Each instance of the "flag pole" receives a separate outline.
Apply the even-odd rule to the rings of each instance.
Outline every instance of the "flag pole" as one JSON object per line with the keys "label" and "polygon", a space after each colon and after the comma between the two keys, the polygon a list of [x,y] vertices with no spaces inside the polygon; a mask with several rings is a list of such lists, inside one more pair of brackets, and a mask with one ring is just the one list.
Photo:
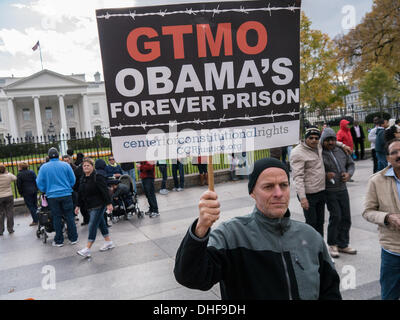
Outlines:
{"label": "flag pole", "polygon": [[42,56],[40,43],[39,43],[40,57],[42,69],[43,72],[43,65]]}

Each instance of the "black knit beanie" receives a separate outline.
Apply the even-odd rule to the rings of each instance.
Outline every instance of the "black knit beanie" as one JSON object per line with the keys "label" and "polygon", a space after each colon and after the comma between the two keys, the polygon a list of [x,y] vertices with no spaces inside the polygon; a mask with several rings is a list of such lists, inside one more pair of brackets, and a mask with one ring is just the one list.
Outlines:
{"label": "black knit beanie", "polygon": [[248,188],[249,194],[251,194],[253,189],[260,174],[266,169],[272,167],[280,168],[284,170],[286,173],[288,177],[289,182],[290,182],[290,178],[288,169],[286,165],[279,160],[275,158],[264,158],[259,160],[258,160],[254,163],[251,174],[249,176]]}

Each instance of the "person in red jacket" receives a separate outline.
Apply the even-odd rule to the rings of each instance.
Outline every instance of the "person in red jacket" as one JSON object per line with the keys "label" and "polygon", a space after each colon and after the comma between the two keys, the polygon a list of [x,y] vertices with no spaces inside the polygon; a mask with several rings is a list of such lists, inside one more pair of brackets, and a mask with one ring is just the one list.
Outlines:
{"label": "person in red jacket", "polygon": [[150,218],[153,218],[159,216],[158,206],[155,191],[154,181],[155,177],[155,165],[153,162],[143,161],[139,163],[140,176],[142,183],[143,189],[149,204],[149,211],[145,213],[148,214]]}
{"label": "person in red jacket", "polygon": [[343,118],[340,122],[340,129],[337,133],[337,141],[339,141],[350,147],[352,152],[354,147],[353,141],[350,129],[348,125],[350,123],[348,120],[344,119]]}

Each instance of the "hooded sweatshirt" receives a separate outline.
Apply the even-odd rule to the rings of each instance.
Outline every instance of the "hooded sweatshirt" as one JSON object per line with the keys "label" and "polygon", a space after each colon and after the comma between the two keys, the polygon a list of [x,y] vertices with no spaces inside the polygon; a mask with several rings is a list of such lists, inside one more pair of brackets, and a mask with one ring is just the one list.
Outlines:
{"label": "hooded sweatshirt", "polygon": [[[335,183],[333,183],[329,180],[326,179],[326,191],[341,191],[346,189],[346,183],[342,181],[341,177],[341,173],[346,172],[350,174],[350,178],[354,174],[355,168],[354,162],[349,155],[346,154],[342,149],[335,146],[333,150],[328,150],[324,148],[322,154],[325,168],[325,172],[334,172],[335,176],[333,179]],[[330,137],[336,137],[334,130],[330,128],[326,128],[323,132],[321,136],[320,142],[322,146],[325,140]]]}
{"label": "hooded sweatshirt", "polygon": [[106,170],[107,165],[105,161],[102,159],[97,159],[95,162],[95,167],[97,174],[103,175],[103,176],[107,178],[112,176],[112,174],[107,173]]}
{"label": "hooded sweatshirt", "polygon": [[346,145],[350,147],[353,152],[354,144],[353,146],[353,141],[350,129],[347,124],[351,123],[347,120],[344,119],[340,121],[340,129],[337,134],[337,141],[343,142]]}

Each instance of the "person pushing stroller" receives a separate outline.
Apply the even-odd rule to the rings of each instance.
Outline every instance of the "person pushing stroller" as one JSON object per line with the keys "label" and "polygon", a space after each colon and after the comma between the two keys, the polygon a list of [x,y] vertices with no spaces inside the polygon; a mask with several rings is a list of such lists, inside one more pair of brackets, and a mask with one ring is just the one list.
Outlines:
{"label": "person pushing stroller", "polygon": [[107,182],[108,183],[112,199],[114,208],[122,207],[124,205],[127,210],[132,210],[135,206],[133,201],[132,194],[128,186],[120,182],[119,180],[114,179]]}

